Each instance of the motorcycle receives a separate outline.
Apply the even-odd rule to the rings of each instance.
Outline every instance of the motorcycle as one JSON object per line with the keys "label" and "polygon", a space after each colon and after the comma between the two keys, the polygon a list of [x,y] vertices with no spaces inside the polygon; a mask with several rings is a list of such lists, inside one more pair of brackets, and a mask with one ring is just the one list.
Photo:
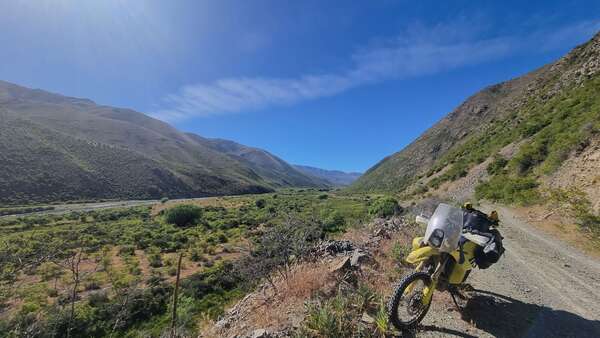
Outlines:
{"label": "motorcycle", "polygon": [[412,250],[404,261],[416,266],[414,272],[404,277],[397,285],[388,303],[388,309],[389,321],[399,330],[411,329],[421,322],[429,310],[434,291],[449,291],[456,305],[459,306],[456,297],[464,298],[460,291],[468,287],[465,282],[472,269],[480,263],[480,268],[487,268],[490,264],[483,262],[485,258],[485,251],[495,250],[495,260],[499,259],[504,250],[498,242],[499,232],[492,227],[483,232],[474,229],[470,227],[463,227],[465,219],[468,219],[468,212],[464,209],[455,207],[445,204],[439,204],[431,217],[417,216],[416,222],[427,225],[424,237],[416,237],[412,242]]}

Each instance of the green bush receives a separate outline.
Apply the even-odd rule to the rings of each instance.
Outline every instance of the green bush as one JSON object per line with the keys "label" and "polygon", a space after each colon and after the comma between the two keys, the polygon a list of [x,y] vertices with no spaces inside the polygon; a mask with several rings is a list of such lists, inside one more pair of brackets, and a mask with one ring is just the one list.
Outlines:
{"label": "green bush", "polygon": [[497,154],[493,159],[491,163],[487,166],[487,172],[491,175],[497,175],[501,174],[508,163],[508,160],[503,157],[502,156]]}
{"label": "green bush", "polygon": [[554,205],[554,207],[559,208],[571,217],[575,218],[576,222],[582,229],[587,230],[597,237],[600,237],[600,215],[595,214],[592,207],[592,204],[585,192],[577,188],[571,188],[567,189],[549,189],[546,197],[548,201]]}
{"label": "green bush", "polygon": [[202,216],[202,209],[196,206],[184,204],[176,206],[167,210],[165,214],[165,219],[167,223],[173,224],[180,227],[183,227],[197,224],[200,220]]}
{"label": "green bush", "polygon": [[401,213],[401,208],[398,203],[396,199],[392,197],[383,197],[378,199],[369,207],[368,212],[372,215],[378,217],[390,217],[397,214]]}
{"label": "green bush", "polygon": [[266,200],[264,199],[259,199],[255,201],[255,206],[260,209],[264,208],[266,205]]}
{"label": "green bush", "polygon": [[[351,337],[386,337],[390,336],[389,327],[386,308],[381,298],[375,293],[367,288],[359,286],[357,292],[349,293],[340,292],[335,296],[326,300],[319,299],[315,302],[307,304],[307,314],[304,321],[296,333],[296,336],[305,337],[330,337],[334,338]],[[365,324],[360,318],[366,313],[374,318],[374,324]]]}
{"label": "green bush", "polygon": [[539,199],[539,192],[536,190],[539,184],[534,178],[526,177],[510,177],[505,175],[493,176],[488,182],[480,183],[475,190],[475,195],[477,199],[486,199],[497,202],[508,203],[516,203],[524,205],[536,203]]}
{"label": "green bush", "polygon": [[547,142],[534,142],[522,146],[520,150],[513,160],[516,166],[517,172],[522,175],[527,174],[531,169],[544,161],[548,153],[547,146]]}
{"label": "green bush", "polygon": [[346,223],[345,219],[342,214],[337,211],[333,211],[326,217],[323,226],[324,224],[324,230],[327,232],[337,232],[343,230]]}
{"label": "green bush", "polygon": [[121,256],[133,256],[135,253],[135,246],[131,245],[124,245],[120,247],[119,248],[118,254]]}
{"label": "green bush", "polygon": [[176,276],[177,272],[177,268],[174,266],[172,266],[168,268],[167,273],[171,276]]}
{"label": "green bush", "polygon": [[349,299],[339,295],[327,301],[313,305],[308,305],[308,314],[306,318],[305,324],[307,328],[323,337],[351,337],[355,332],[355,328],[352,313],[350,310],[352,305]]}
{"label": "green bush", "polygon": [[154,268],[162,267],[163,264],[162,259],[160,252],[153,252],[148,255],[148,261],[150,266]]}
{"label": "green bush", "polygon": [[398,262],[398,263],[403,262],[410,252],[410,247],[406,245],[403,245],[399,243],[395,243],[391,250],[391,256],[394,260]]}
{"label": "green bush", "polygon": [[[429,182],[429,186],[435,189],[439,187],[443,183],[449,181],[454,181],[462,177],[465,177],[468,173],[468,164],[462,159],[460,162],[452,164],[452,166],[443,174],[439,176],[434,178]],[[480,158],[478,161],[482,160]]]}
{"label": "green bush", "polygon": [[88,291],[93,290],[97,290],[101,288],[100,282],[94,279],[92,279],[90,280],[85,282],[83,286],[84,286],[84,290]]}

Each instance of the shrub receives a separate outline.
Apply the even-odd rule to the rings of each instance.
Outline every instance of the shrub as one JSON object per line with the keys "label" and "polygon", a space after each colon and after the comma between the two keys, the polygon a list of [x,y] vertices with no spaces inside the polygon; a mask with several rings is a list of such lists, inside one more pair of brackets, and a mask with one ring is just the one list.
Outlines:
{"label": "shrub", "polygon": [[460,162],[455,163],[443,174],[439,176],[434,178],[429,182],[429,186],[435,189],[439,187],[443,183],[447,181],[453,181],[466,176],[468,172],[469,167],[465,160],[461,159]]}
{"label": "shrub", "polygon": [[378,199],[369,207],[368,212],[372,215],[378,217],[389,217],[401,213],[401,208],[398,203],[396,199],[392,197],[384,197]]}
{"label": "shrub", "polygon": [[307,328],[317,333],[323,337],[350,337],[355,333],[352,316],[350,311],[351,307],[347,298],[338,295],[332,299],[322,303],[308,306],[308,313],[305,324]]}
{"label": "shrub", "polygon": [[322,194],[317,197],[321,200],[324,200],[328,198],[328,195],[326,194]]}
{"label": "shrub", "polygon": [[238,272],[248,280],[257,280],[261,278],[266,278],[269,283],[273,286],[273,281],[271,273],[275,271],[281,276],[287,279],[289,270],[293,263],[307,255],[312,249],[317,240],[323,237],[322,225],[317,222],[300,220],[295,218],[290,217],[281,224],[276,225],[270,229],[262,236],[249,256],[245,257],[239,265]]}
{"label": "shrub", "polygon": [[511,177],[504,175],[499,175],[491,178],[488,182],[484,182],[478,185],[475,190],[475,195],[477,199],[486,199],[497,202],[508,203],[515,203],[525,205],[534,203],[539,200],[539,193],[536,188],[537,188],[539,184],[534,178],[526,177]]}
{"label": "shrub", "polygon": [[175,276],[177,273],[177,268],[175,266],[171,266],[171,268],[170,266],[167,272],[170,276]]}
{"label": "shrub", "polygon": [[535,142],[522,146],[519,152],[513,160],[515,162],[517,171],[520,175],[526,174],[534,167],[545,160],[546,156],[548,155],[547,146],[547,142]]}
{"label": "shrub", "polygon": [[100,283],[96,280],[94,279],[92,279],[84,283],[84,289],[87,291],[93,290],[97,290],[101,288],[101,287]]}
{"label": "shrub", "polygon": [[197,299],[197,311],[206,313],[213,318],[223,313],[225,305],[240,294],[240,286],[244,282],[234,265],[230,262],[223,262],[207,268],[200,272],[193,275],[181,281],[182,296]]}
{"label": "shrub", "polygon": [[93,307],[97,307],[107,303],[109,302],[109,298],[106,291],[99,291],[95,292],[92,292],[88,297],[88,304]]}
{"label": "shrub", "polygon": [[[344,294],[340,292],[334,297],[327,300],[318,300],[317,302],[307,305],[307,315],[301,328],[297,332],[298,336],[321,337],[389,337],[389,324],[387,320],[387,313],[385,305],[381,300],[377,301],[377,296],[371,292],[366,293],[367,299],[362,295],[359,288],[359,293],[355,294]],[[375,314],[374,322],[371,328],[359,319],[365,313]],[[377,305],[376,309],[373,305]]]}
{"label": "shrub", "polygon": [[132,245],[124,245],[120,247],[118,253],[121,256],[133,256],[135,253],[135,247]]}
{"label": "shrub", "polygon": [[266,200],[264,199],[259,199],[255,201],[255,206],[260,209],[264,208],[266,205]]}
{"label": "shrub", "polygon": [[202,208],[192,205],[179,205],[174,207],[167,210],[165,215],[165,219],[167,223],[173,224],[180,227],[183,227],[197,224],[197,222],[201,219],[202,215]]}
{"label": "shrub", "polygon": [[162,259],[160,252],[153,252],[148,255],[148,261],[150,266],[154,268],[157,268],[163,266]]}
{"label": "shrub", "polygon": [[491,175],[496,175],[501,174],[503,170],[506,166],[508,164],[508,160],[507,160],[503,157],[499,155],[495,155],[491,163],[487,166],[487,172]]}
{"label": "shrub", "polygon": [[327,217],[324,222],[324,230],[327,232],[335,232],[343,230],[343,229],[346,224],[345,218],[337,211],[332,211]]}
{"label": "shrub", "polygon": [[410,252],[410,248],[408,246],[400,244],[401,243],[395,243],[391,250],[391,256],[395,261],[400,262],[398,263],[403,262]]}
{"label": "shrub", "polygon": [[563,210],[570,216],[576,219],[576,222],[582,229],[590,231],[598,237],[600,234],[600,216],[595,214],[594,214],[591,202],[582,190],[575,188],[571,188],[567,189],[550,189],[547,198],[554,206]]}
{"label": "shrub", "polygon": [[414,193],[414,194],[419,195],[424,194],[428,191],[428,187],[422,184],[420,184],[415,188]]}

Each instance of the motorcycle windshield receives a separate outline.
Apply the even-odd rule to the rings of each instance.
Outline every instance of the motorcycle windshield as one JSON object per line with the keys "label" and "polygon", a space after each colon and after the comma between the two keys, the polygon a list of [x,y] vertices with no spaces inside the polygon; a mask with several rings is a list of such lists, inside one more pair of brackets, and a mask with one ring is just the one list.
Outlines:
{"label": "motorcycle windshield", "polygon": [[[428,244],[438,248],[442,252],[451,252],[457,249],[463,226],[463,210],[443,203],[438,205],[434,213],[428,223],[424,240]],[[442,236],[442,238],[431,238],[434,237],[438,237]]]}

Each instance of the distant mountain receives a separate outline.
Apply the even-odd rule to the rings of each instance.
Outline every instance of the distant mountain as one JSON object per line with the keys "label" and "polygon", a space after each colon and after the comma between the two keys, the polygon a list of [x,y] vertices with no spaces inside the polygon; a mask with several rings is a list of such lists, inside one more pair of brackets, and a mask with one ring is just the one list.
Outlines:
{"label": "distant mountain", "polygon": [[[588,42],[576,48],[561,59],[515,79],[488,87],[472,96],[402,150],[385,158],[369,170],[349,188],[353,191],[382,191],[407,193],[433,191],[446,182],[456,181],[464,177],[472,185],[491,178],[498,194],[508,193],[539,184],[539,179],[554,172],[570,156],[581,151],[600,136],[600,33]],[[482,165],[483,171],[471,179],[467,176],[473,168]],[[453,187],[446,185],[442,191]]]}
{"label": "distant mountain", "polygon": [[323,187],[325,183],[301,172],[277,157],[263,150],[243,146],[230,141],[209,139],[179,131],[168,124],[132,110],[99,105],[89,100],[63,96],[36,89],[31,89],[0,81],[0,203],[44,202],[57,200],[112,199],[204,196],[266,192],[283,187]]}
{"label": "distant mountain", "polygon": [[308,166],[298,165],[294,165],[295,168],[300,171],[307,175],[313,176],[324,180],[333,186],[347,186],[351,184],[363,174],[355,172],[346,172],[334,170],[327,170]]}

